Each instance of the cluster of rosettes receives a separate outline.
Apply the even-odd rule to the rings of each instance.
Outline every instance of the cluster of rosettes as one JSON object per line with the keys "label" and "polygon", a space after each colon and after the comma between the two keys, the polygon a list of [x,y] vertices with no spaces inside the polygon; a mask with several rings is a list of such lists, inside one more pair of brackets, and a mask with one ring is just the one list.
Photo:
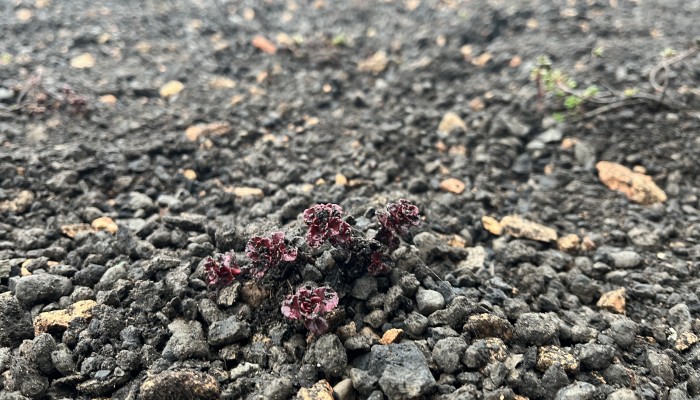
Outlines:
{"label": "cluster of rosettes", "polygon": [[321,335],[327,331],[329,326],[325,316],[334,309],[338,304],[339,299],[337,293],[329,287],[321,287],[315,288],[307,286],[302,286],[293,294],[287,296],[283,303],[281,310],[282,314],[287,318],[291,320],[300,320],[309,331],[317,335]]}
{"label": "cluster of rosettes", "polygon": [[[236,263],[234,251],[207,258],[204,263],[207,283],[212,286],[219,287],[230,285],[238,276],[248,276],[258,280],[263,278],[270,269],[278,267],[282,262],[292,262],[297,260],[297,248],[287,248],[283,232],[279,231],[271,234],[267,237],[252,237],[247,244],[244,252],[250,261],[250,265],[240,266]],[[386,249],[390,251],[399,247],[401,237],[406,239],[412,226],[416,226],[420,223],[419,208],[403,198],[396,202],[387,204],[386,211],[377,212],[380,227],[375,239],[382,244],[383,251],[375,251],[371,254],[367,271],[372,276],[384,274],[390,272],[392,261]],[[310,332],[319,335],[328,331],[328,323],[325,317],[338,305],[339,298],[335,291],[326,286],[318,287],[302,286],[293,294],[286,297],[280,310],[287,319],[301,321]],[[305,239],[310,248],[318,248],[327,242],[334,246],[346,245],[353,240],[351,226],[342,219],[343,211],[339,205],[329,203],[316,205],[304,211],[303,219],[308,228]]]}
{"label": "cluster of rosettes", "polygon": [[332,245],[337,245],[345,243],[351,240],[351,227],[347,222],[342,219],[342,209],[339,205],[328,203],[330,204],[318,204],[304,211],[303,216],[304,221],[309,229],[306,235],[306,241],[309,246],[313,248],[318,248],[328,240]]}
{"label": "cluster of rosettes", "polygon": [[212,286],[219,287],[230,285],[235,278],[240,275],[249,275],[256,279],[262,279],[269,269],[277,267],[282,262],[291,262],[295,260],[297,256],[297,248],[287,249],[284,240],[284,232],[273,232],[269,237],[254,237],[249,240],[246,246],[245,252],[247,257],[251,260],[251,266],[239,266],[235,260],[235,254],[232,250],[223,254],[219,254],[214,257],[208,257],[205,261],[204,265],[207,283]]}

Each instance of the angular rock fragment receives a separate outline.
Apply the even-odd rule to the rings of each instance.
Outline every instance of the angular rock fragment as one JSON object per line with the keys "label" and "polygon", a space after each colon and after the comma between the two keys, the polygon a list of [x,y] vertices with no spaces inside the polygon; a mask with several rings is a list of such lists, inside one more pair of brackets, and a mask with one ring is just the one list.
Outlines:
{"label": "angular rock fragment", "polygon": [[498,223],[494,218],[486,216],[482,218],[482,223],[485,229],[496,236],[505,233],[517,238],[524,238],[538,241],[547,242],[557,241],[558,235],[554,229],[538,223],[527,220],[516,215],[511,215],[503,218]]}
{"label": "angular rock fragment", "polygon": [[33,335],[31,317],[30,313],[24,310],[21,306],[19,302],[15,297],[6,293],[0,296],[0,327],[0,347],[16,347],[25,339],[30,339]]}
{"label": "angular rock fragment", "polygon": [[465,184],[461,180],[454,178],[449,178],[440,182],[439,187],[441,190],[456,194],[460,194],[464,192],[465,188]]}
{"label": "angular rock fragment", "polygon": [[166,371],[150,377],[145,380],[140,389],[141,400],[164,400],[177,399],[200,400],[214,400],[220,398],[221,388],[215,378],[208,374],[191,370],[178,370],[174,371]]}
{"label": "angular rock fragment", "polygon": [[83,300],[75,303],[64,310],[58,310],[45,312],[38,315],[34,320],[34,330],[36,336],[53,329],[63,329],[67,328],[70,322],[74,319],[79,317],[87,319],[92,318],[92,309],[96,304],[96,302],[92,300]]}
{"label": "angular rock fragment", "polygon": [[333,389],[329,382],[325,380],[321,380],[315,384],[310,388],[301,388],[297,394],[297,398],[301,400],[334,400]]}
{"label": "angular rock fragment", "polygon": [[453,112],[447,112],[443,117],[441,121],[438,126],[438,132],[445,134],[448,134],[455,131],[467,132],[467,126],[466,124],[459,115]]}
{"label": "angular rock fragment", "polygon": [[221,346],[231,344],[249,337],[250,333],[250,327],[247,322],[241,321],[235,316],[232,316],[224,320],[215,322],[210,326],[208,337],[209,344],[216,346]]}
{"label": "angular rock fragment", "polygon": [[514,329],[514,335],[515,339],[525,344],[532,345],[543,345],[558,341],[560,319],[554,313],[540,313],[530,312],[521,314],[515,324]]}
{"label": "angular rock fragment", "polygon": [[574,234],[569,234],[558,239],[557,242],[558,248],[562,251],[569,253],[572,253],[578,250],[580,246],[581,240],[578,235]]}
{"label": "angular rock fragment", "polygon": [[210,136],[222,136],[228,134],[232,131],[232,126],[227,122],[213,122],[206,124],[200,124],[189,126],[185,131],[185,135],[188,140],[192,141],[196,141],[201,136],[207,137]]}
{"label": "angular rock fragment", "polygon": [[183,319],[177,319],[168,325],[168,328],[172,334],[165,347],[162,353],[164,358],[172,361],[196,358],[206,358],[208,354],[209,350],[200,322],[196,321],[187,321]]}
{"label": "angular rock fragment", "polygon": [[470,316],[463,329],[472,333],[478,338],[497,337],[507,342],[513,337],[513,326],[507,319],[499,317],[495,315],[485,313]]}
{"label": "angular rock fragment", "polygon": [[673,347],[678,351],[684,351],[688,349],[693,345],[699,341],[698,336],[692,332],[682,332],[678,337]]}
{"label": "angular rock fragment", "polygon": [[376,345],[372,347],[367,370],[374,376],[379,376],[379,385],[387,396],[391,399],[401,399],[418,398],[426,394],[435,386],[436,382],[420,349],[413,343],[400,343],[402,344]]}
{"label": "angular rock fragment", "polygon": [[554,364],[558,364],[562,366],[565,371],[569,373],[574,373],[578,371],[579,363],[573,355],[558,346],[543,346],[538,349],[537,363],[536,366],[538,370],[545,371]]}
{"label": "angular rock fragment", "polygon": [[4,212],[7,211],[20,214],[28,210],[30,206],[34,200],[34,196],[33,192],[27,190],[23,190],[13,199],[0,202],[0,212]]}
{"label": "angular rock fragment", "polygon": [[502,235],[503,231],[503,227],[501,225],[499,221],[492,217],[488,216],[483,216],[481,220],[483,227],[489,232],[493,234],[498,236]]}
{"label": "angular rock fragment", "polygon": [[94,232],[93,228],[88,224],[80,223],[82,224],[76,224],[62,225],[61,230],[64,235],[70,238],[75,238],[79,234],[83,232]]}
{"label": "angular rock fragment", "polygon": [[91,225],[93,229],[98,230],[103,230],[113,234],[117,232],[118,228],[116,224],[111,218],[107,217],[101,217],[92,221]]}
{"label": "angular rock fragment", "polygon": [[660,202],[665,202],[667,199],[666,193],[653,182],[652,178],[646,175],[633,171],[628,168],[616,163],[605,161],[600,161],[596,165],[601,182],[611,189],[621,192],[626,195],[629,200],[644,205],[648,205]]}
{"label": "angular rock fragment", "polygon": [[403,332],[405,332],[401,329],[394,328],[386,331],[382,336],[382,337],[379,342],[383,345],[399,342],[403,336]]}
{"label": "angular rock fragment", "polygon": [[380,50],[368,58],[363,60],[358,63],[358,72],[370,72],[376,75],[380,73],[386,69],[388,62],[386,51]]}
{"label": "angular rock fragment", "polygon": [[621,314],[625,313],[625,307],[626,303],[625,296],[625,288],[621,288],[615,290],[604,293],[597,302],[597,306],[601,308]]}

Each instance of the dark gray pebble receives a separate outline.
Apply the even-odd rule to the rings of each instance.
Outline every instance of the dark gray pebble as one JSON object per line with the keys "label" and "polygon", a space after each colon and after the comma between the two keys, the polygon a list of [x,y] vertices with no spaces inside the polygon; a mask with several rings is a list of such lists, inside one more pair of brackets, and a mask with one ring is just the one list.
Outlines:
{"label": "dark gray pebble", "polygon": [[555,400],[602,400],[602,395],[594,385],[586,382],[578,382],[578,381],[560,390],[556,395]]}
{"label": "dark gray pebble", "polygon": [[29,357],[34,360],[37,367],[44,375],[50,375],[56,371],[52,359],[52,354],[57,348],[57,344],[53,336],[47,333],[43,333],[35,338],[31,349],[31,353]]}
{"label": "dark gray pebble", "polygon": [[366,300],[377,291],[377,287],[378,287],[376,278],[372,277],[363,277],[356,280],[354,285],[350,293],[351,296],[357,299]]}
{"label": "dark gray pebble", "polygon": [[425,330],[428,326],[428,318],[421,314],[416,312],[411,312],[405,320],[404,322],[406,330],[408,334],[414,337],[418,337],[422,335]]}
{"label": "dark gray pebble", "polygon": [[317,339],[310,351],[313,355],[314,362],[318,364],[325,375],[329,378],[335,378],[340,376],[345,370],[348,361],[346,352],[340,339],[335,334],[325,334]]}
{"label": "dark gray pebble", "polygon": [[91,287],[98,283],[102,277],[103,274],[107,271],[108,267],[102,265],[94,264],[89,264],[88,266],[83,268],[75,273],[73,277],[73,283],[80,286]]}
{"label": "dark gray pebble", "polygon": [[555,314],[533,313],[522,313],[519,317],[514,326],[514,336],[516,340],[524,344],[533,345],[555,344],[558,343],[559,325],[559,319]]}
{"label": "dark gray pebble", "polygon": [[541,384],[550,395],[549,397],[553,397],[560,389],[570,384],[567,374],[563,367],[560,363],[555,363],[550,366],[547,369],[544,373],[541,380]]}
{"label": "dark gray pebble", "polygon": [[443,308],[445,304],[445,300],[442,294],[436,291],[432,290],[426,290],[418,289],[415,299],[417,304],[418,310],[422,315],[428,316],[434,312]]}
{"label": "dark gray pebble", "polygon": [[460,368],[460,359],[467,347],[467,343],[460,337],[447,337],[449,338],[440,339],[434,346],[432,352],[433,359],[440,369],[449,373],[453,373]]}
{"label": "dark gray pebble", "polygon": [[236,316],[232,316],[227,319],[215,322],[209,327],[208,342],[214,346],[221,346],[234,343],[248,338],[251,332],[249,324],[246,322],[240,321]]}
{"label": "dark gray pebble", "polygon": [[37,304],[50,302],[59,300],[61,296],[69,295],[72,291],[73,285],[70,279],[65,277],[49,274],[33,274],[19,279],[15,287],[15,293],[18,300],[26,307],[30,307]]}
{"label": "dark gray pebble", "polygon": [[3,326],[0,330],[0,347],[16,347],[25,339],[31,339],[34,335],[34,330],[30,313],[24,310],[15,296],[11,296],[9,293],[5,293],[0,296],[0,326]]}
{"label": "dark gray pebble", "polygon": [[471,313],[473,313],[476,307],[467,297],[458,296],[448,305],[446,309],[442,309],[434,312],[428,318],[430,326],[448,325],[456,329],[461,328],[464,324]]}
{"label": "dark gray pebble", "polygon": [[361,394],[367,396],[375,389],[377,385],[378,377],[371,374],[364,370],[356,368],[351,368],[349,374],[349,375],[352,380],[353,387]]}
{"label": "dark gray pebble", "polygon": [[426,394],[437,384],[420,349],[414,343],[409,343],[378,345],[373,346],[371,350],[368,367],[368,373],[379,377],[378,383],[384,393],[391,399],[416,398]]}
{"label": "dark gray pebble", "polygon": [[581,345],[576,346],[576,355],[582,365],[590,370],[603,370],[609,366],[615,354],[615,348],[611,346],[593,343],[588,343]]}
{"label": "dark gray pebble", "polygon": [[651,349],[647,351],[646,360],[646,365],[652,375],[661,378],[668,386],[672,386],[675,380],[672,361],[670,357],[663,353]]}
{"label": "dark gray pebble", "polygon": [[192,358],[206,358],[209,353],[209,348],[205,339],[201,324],[197,321],[186,321],[182,319],[177,319],[169,324],[168,328],[172,334],[163,351],[163,357],[171,361],[191,359]]}

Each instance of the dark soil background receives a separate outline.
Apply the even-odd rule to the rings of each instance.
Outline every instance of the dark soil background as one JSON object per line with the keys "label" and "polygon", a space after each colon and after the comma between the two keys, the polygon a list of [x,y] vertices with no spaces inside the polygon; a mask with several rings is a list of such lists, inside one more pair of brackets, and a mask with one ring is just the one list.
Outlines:
{"label": "dark soil background", "polygon": [[[699,70],[697,54],[672,67],[668,95],[688,109],[672,109],[647,103],[617,109],[582,121],[557,123],[550,115],[560,109],[555,99],[539,100],[529,73],[543,52],[584,87],[589,84],[653,94],[648,77],[664,49],[686,50],[700,33],[698,1],[379,1],[103,1],[0,1],[0,292],[0,398],[243,399],[330,398],[325,379],[340,399],[700,399],[700,285]],[[275,296],[236,285],[219,293],[205,287],[202,259],[217,252],[242,249],[249,237],[282,228],[298,246],[305,231],[300,212],[318,202],[340,203],[360,236],[376,230],[375,211],[402,197],[418,204],[425,221],[393,256],[397,266],[389,276],[346,282],[332,330],[319,338],[308,337],[302,326],[283,320]],[[601,183],[594,166],[600,160],[615,162],[648,174],[669,196],[664,203],[639,206]],[[481,219],[514,214],[586,240],[586,247],[561,249],[555,244],[488,233]],[[324,282],[324,272],[336,267],[333,250],[322,248],[313,264],[301,266],[296,279]],[[597,304],[603,294],[623,288],[626,302],[618,311]],[[456,113],[465,124],[441,133],[438,126],[448,112]],[[391,329],[403,329],[403,339],[381,345],[378,338]],[[264,281],[279,296],[292,290],[291,282]],[[170,80],[184,85],[178,93],[161,92]],[[591,56],[597,46],[605,49],[602,59]]]}

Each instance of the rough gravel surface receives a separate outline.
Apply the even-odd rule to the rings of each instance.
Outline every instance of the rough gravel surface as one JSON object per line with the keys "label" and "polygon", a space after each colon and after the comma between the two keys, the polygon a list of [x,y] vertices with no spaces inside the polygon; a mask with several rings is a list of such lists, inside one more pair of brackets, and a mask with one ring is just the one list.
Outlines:
{"label": "rough gravel surface", "polygon": [[[698,1],[500,1],[255,1],[17,0],[0,4],[0,399],[330,399],[331,391],[338,399],[700,399],[700,173],[699,62],[697,54],[668,68],[667,106],[648,102],[627,103],[592,116],[593,105],[584,105],[568,116],[554,96],[541,97],[529,74],[543,52],[582,87],[592,85],[622,91],[655,94],[648,77],[669,47],[682,54],[700,33]],[[377,210],[403,197],[420,206],[422,221],[390,256],[395,267],[388,275],[369,276],[358,263],[368,255],[325,246],[315,250],[304,244],[303,210],[317,203],[340,204],[358,239],[377,233]],[[242,256],[248,238],[279,230],[305,255],[283,274],[268,273],[260,286],[240,281],[218,291],[205,285],[204,257],[233,249]],[[282,298],[304,282],[333,285],[341,298],[326,334],[316,337],[278,312]]]}

